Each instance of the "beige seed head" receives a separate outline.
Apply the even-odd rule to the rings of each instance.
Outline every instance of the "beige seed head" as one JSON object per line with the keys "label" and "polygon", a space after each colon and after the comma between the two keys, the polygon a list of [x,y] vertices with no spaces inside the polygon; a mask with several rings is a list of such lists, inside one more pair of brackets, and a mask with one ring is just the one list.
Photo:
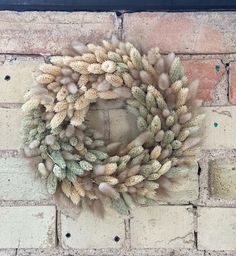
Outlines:
{"label": "beige seed head", "polygon": [[102,63],[108,59],[108,57],[104,50],[98,49],[100,50],[96,50],[95,52],[96,60],[100,63]]}
{"label": "beige seed head", "polygon": [[104,72],[101,67],[101,64],[99,63],[92,63],[94,64],[90,64],[88,67],[88,72],[92,74],[98,74],[96,75],[100,74],[103,74]]}
{"label": "beige seed head", "polygon": [[86,96],[83,95],[79,97],[76,101],[74,107],[76,110],[80,110],[87,107],[88,105],[89,107],[90,101],[90,100],[84,97]]}
{"label": "beige seed head", "polygon": [[53,117],[50,123],[52,129],[54,129],[58,127],[64,120],[66,118],[67,112],[68,111],[64,110],[63,111],[56,113]]}
{"label": "beige seed head", "polygon": [[90,53],[84,53],[82,56],[83,61],[87,62],[88,63],[94,63],[98,60],[96,60],[96,56],[94,54]]}
{"label": "beige seed head", "polygon": [[100,183],[104,182],[108,184],[113,186],[114,185],[118,184],[119,182],[119,180],[118,179],[111,176],[99,176],[95,178],[96,182]]}
{"label": "beige seed head", "polygon": [[54,107],[54,111],[56,112],[60,112],[67,109],[69,104],[68,103],[67,101],[60,101],[62,102],[57,102],[55,106]]}
{"label": "beige seed head", "polygon": [[171,85],[171,89],[172,93],[176,94],[177,93],[179,92],[182,87],[183,84],[181,80],[179,80],[175,82]]}
{"label": "beige seed head", "polygon": [[137,70],[141,70],[143,66],[142,63],[142,59],[141,55],[137,49],[133,47],[130,51],[130,58],[132,62],[132,63]]}
{"label": "beige seed head", "polygon": [[105,165],[104,174],[105,175],[110,175],[116,172],[117,166],[117,164],[115,163],[109,163]]}
{"label": "beige seed head", "polygon": [[72,202],[74,205],[78,205],[79,203],[81,198],[79,194],[76,189],[72,186],[71,189],[70,194],[70,198]]}
{"label": "beige seed head", "polygon": [[50,58],[50,62],[55,65],[61,67],[65,66],[64,65],[63,60],[63,56],[54,56]]}
{"label": "beige seed head", "polygon": [[102,99],[116,99],[120,97],[119,95],[112,90],[107,90],[109,91],[99,92],[98,93],[98,97]]}
{"label": "beige seed head", "polygon": [[54,81],[55,77],[49,74],[42,74],[36,77],[36,81],[41,84],[48,84]]}
{"label": "beige seed head", "polygon": [[132,186],[136,185],[144,180],[144,177],[141,175],[134,175],[136,176],[132,176],[126,179],[124,184],[129,187],[130,186]]}
{"label": "beige seed head", "polygon": [[84,96],[86,99],[93,100],[97,98],[97,91],[96,90],[91,88],[92,89],[88,89],[84,94]]}
{"label": "beige seed head", "polygon": [[89,79],[89,75],[81,75],[78,81],[78,85],[79,87],[86,86],[87,82],[88,84]]}
{"label": "beige seed head", "polygon": [[21,108],[23,112],[28,112],[32,110],[37,108],[40,102],[41,101],[37,98],[33,98],[29,99],[26,103],[23,104],[22,108]]}
{"label": "beige seed head", "polygon": [[181,88],[177,95],[176,104],[176,108],[178,108],[184,105],[186,102],[189,90],[188,88]]}
{"label": "beige seed head", "polygon": [[83,108],[85,109],[75,111],[73,116],[71,120],[71,124],[74,126],[79,126],[84,122],[85,114],[86,116],[86,111],[83,111],[87,108]]}
{"label": "beige seed head", "polygon": [[111,84],[111,85],[115,87],[119,87],[123,85],[123,80],[119,75],[113,74],[106,74],[105,79],[106,77],[107,82]]}
{"label": "beige seed head", "polygon": [[162,148],[158,145],[156,146],[155,146],[151,152],[150,157],[152,160],[156,160],[160,155],[161,154],[161,150]]}
{"label": "beige seed head", "polygon": [[70,198],[71,192],[71,187],[72,189],[71,182],[69,180],[65,179],[64,179],[61,184],[61,187],[64,194],[69,198]]}
{"label": "beige seed head", "polygon": [[73,185],[75,189],[81,197],[84,197],[85,195],[85,191],[81,183],[77,181],[73,182]]}
{"label": "beige seed head", "polygon": [[122,77],[124,81],[124,83],[127,87],[131,88],[133,84],[134,80],[133,78],[129,73],[125,72],[123,74],[122,72]]}
{"label": "beige seed head", "polygon": [[77,61],[75,62],[71,62],[69,66],[75,71],[80,73],[81,74],[85,75],[89,74],[88,68],[89,64],[86,62],[81,61]]}
{"label": "beige seed head", "polygon": [[59,83],[57,82],[51,82],[53,83],[49,83],[47,86],[48,89],[54,91],[54,90],[58,90],[59,92],[60,87],[61,87]]}
{"label": "beige seed head", "polygon": [[40,65],[39,70],[40,70],[44,73],[50,74],[54,76],[58,76],[60,74],[61,70],[61,68],[53,65],[51,64],[45,64],[47,63]]}
{"label": "beige seed head", "polygon": [[66,85],[62,86],[60,90],[58,92],[56,96],[57,100],[59,101],[63,101],[69,93]]}
{"label": "beige seed head", "polygon": [[101,68],[104,72],[108,73],[112,73],[116,71],[116,66],[115,62],[114,62],[110,60],[106,60],[106,61],[102,63]]}

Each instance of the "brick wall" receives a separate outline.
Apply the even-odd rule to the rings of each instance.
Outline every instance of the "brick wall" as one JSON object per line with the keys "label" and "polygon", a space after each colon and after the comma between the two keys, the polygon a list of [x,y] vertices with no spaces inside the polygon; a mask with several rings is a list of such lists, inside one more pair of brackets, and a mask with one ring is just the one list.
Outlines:
{"label": "brick wall", "polygon": [[[95,255],[142,255],[211,256],[236,255],[236,105],[236,47],[235,32],[236,26],[235,13],[228,12],[192,13],[125,13],[118,18],[115,13],[62,13],[50,12],[40,13],[34,12],[28,13],[0,12],[0,114],[1,118],[0,155],[0,256]],[[205,139],[198,166],[191,168],[191,179],[187,179],[173,188],[169,201],[163,201],[160,207],[139,208],[132,210],[129,216],[120,216],[113,212],[103,221],[93,218],[90,213],[83,213],[76,221],[62,214],[55,208],[53,200],[47,193],[44,186],[37,176],[29,161],[23,158],[19,150],[21,142],[20,135],[21,106],[24,92],[34,83],[33,78],[37,73],[37,66],[46,60],[47,55],[60,54],[62,48],[72,40],[79,38],[82,42],[99,41],[108,36],[115,32],[121,37],[131,41],[144,50],[158,45],[163,53],[174,51],[181,57],[190,80],[199,77],[201,84],[199,95],[204,101],[204,107],[207,114],[205,125]],[[108,137],[124,141],[136,132],[129,127],[134,127],[134,121],[119,104],[110,106],[99,106],[90,113],[90,122]],[[117,129],[117,124],[124,121],[122,128]],[[104,123],[108,124],[104,130]]]}

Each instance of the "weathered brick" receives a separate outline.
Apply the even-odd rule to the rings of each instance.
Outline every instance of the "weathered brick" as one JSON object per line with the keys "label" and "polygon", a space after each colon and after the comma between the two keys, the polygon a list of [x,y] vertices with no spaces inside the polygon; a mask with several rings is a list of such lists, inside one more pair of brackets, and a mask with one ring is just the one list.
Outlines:
{"label": "weathered brick", "polygon": [[210,12],[202,13],[196,12],[180,13],[156,12],[152,13],[146,12],[141,13],[124,13],[124,37],[129,40],[139,45],[143,50],[158,46],[162,52],[168,52],[172,51],[180,53],[227,53],[235,51],[236,43],[234,39],[234,31],[236,27],[236,23],[233,12]]}
{"label": "weathered brick", "polygon": [[0,248],[0,256],[16,256],[16,250],[12,249],[6,249],[8,250],[3,249],[1,250]]}
{"label": "weathered brick", "polygon": [[0,208],[0,213],[1,217],[0,222],[0,228],[2,231],[0,234],[0,248],[41,248],[54,247],[56,242],[55,228],[56,222],[56,214],[54,206],[21,206],[19,207],[4,207]]}
{"label": "weathered brick", "polygon": [[193,60],[184,60],[183,62],[185,71],[190,81],[190,82],[196,79],[200,80],[199,81],[199,84],[198,97],[206,102],[212,102],[214,98],[214,96],[215,88],[221,79],[225,71],[225,67],[224,66],[219,59],[201,60],[195,59],[191,59]]}
{"label": "weathered brick", "polygon": [[120,142],[123,144],[121,145],[125,145],[128,143],[138,135],[139,133],[137,129],[136,120],[137,120],[135,116],[127,112],[126,110],[122,109],[110,109],[109,112],[110,137],[111,141]]}
{"label": "weathered brick", "polygon": [[21,111],[20,109],[16,109],[0,108],[0,115],[1,117],[0,128],[2,136],[0,136],[0,150],[8,150],[19,149],[21,145],[21,133],[20,129],[21,123]]}
{"label": "weathered brick", "polygon": [[38,58],[32,57],[18,57],[20,56],[15,57],[13,56],[12,58],[0,65],[0,77],[1,81],[0,86],[1,92],[0,99],[0,103],[23,103],[23,97],[26,91],[35,83],[33,79],[37,72],[39,65],[44,62],[43,58],[39,57]]}
{"label": "weathered brick", "polygon": [[37,159],[28,159],[24,157],[20,154],[16,152],[1,152],[0,159],[0,182],[1,186],[0,191],[0,200],[38,200],[51,198],[50,197],[46,189],[45,180],[40,179],[40,178],[37,174],[37,169],[36,167],[37,163]]}
{"label": "weathered brick", "polygon": [[203,250],[236,250],[236,208],[219,208],[199,207],[198,210],[198,249]]}
{"label": "weathered brick", "polygon": [[17,12],[1,11],[0,14],[1,18],[0,33],[2,35],[0,41],[0,53],[15,53],[38,54],[58,54],[62,53],[62,49],[68,46],[72,40],[78,39],[86,43],[96,41],[100,41],[107,37],[117,29],[115,13],[103,13],[75,12],[70,13],[66,12]]}
{"label": "weathered brick", "polygon": [[193,210],[191,206],[159,206],[155,207],[142,207],[134,209],[131,213],[130,227],[131,233],[131,247],[134,248],[193,248],[194,244],[194,239],[193,234],[194,230],[193,221]]}
{"label": "weathered brick", "polygon": [[207,114],[204,123],[204,136],[203,149],[232,149],[236,147],[236,140],[234,139],[235,135],[236,125],[236,107],[205,107],[203,111]]}
{"label": "weathered brick", "polygon": [[[125,238],[125,231],[124,220],[123,216],[118,215],[114,210],[108,210],[106,213],[105,219],[98,218],[91,213],[87,211],[83,211],[79,216],[77,220],[73,220],[73,219],[65,215],[61,215],[61,228],[62,244],[63,248],[95,249],[108,248],[120,248],[123,246]],[[117,236],[120,240],[116,242],[114,238]],[[67,235],[70,234],[70,237]]]}
{"label": "weathered brick", "polygon": [[229,99],[232,104],[236,104],[236,63],[234,62],[230,64],[229,82]]}
{"label": "weathered brick", "polygon": [[236,159],[217,159],[209,162],[209,179],[210,191],[210,195],[217,198],[232,199],[236,199]]}

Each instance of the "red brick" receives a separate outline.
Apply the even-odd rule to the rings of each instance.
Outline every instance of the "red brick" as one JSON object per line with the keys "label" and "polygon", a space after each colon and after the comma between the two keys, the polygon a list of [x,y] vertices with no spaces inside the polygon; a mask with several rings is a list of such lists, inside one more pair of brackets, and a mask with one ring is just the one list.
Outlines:
{"label": "red brick", "polygon": [[141,48],[145,50],[158,45],[162,52],[168,52],[172,51],[180,53],[224,53],[235,52],[236,45],[235,36],[236,22],[235,18],[235,13],[231,12],[212,12],[176,13],[154,12],[155,13],[144,12],[142,13],[130,13],[124,14],[124,32],[125,38],[141,46]]}
{"label": "red brick", "polygon": [[230,87],[229,88],[229,100],[232,104],[236,104],[236,63],[231,63],[230,65],[229,82]]}
{"label": "red brick", "polygon": [[224,66],[219,59],[201,60],[196,60],[192,59],[194,60],[184,60],[183,63],[186,75],[187,75],[190,81],[190,82],[196,79],[198,79],[200,83],[198,93],[198,97],[204,101],[206,102],[210,102],[214,100],[214,90],[216,86],[221,79],[225,71],[225,67]]}
{"label": "red brick", "polygon": [[76,39],[86,43],[91,42],[99,42],[110,35],[117,30],[116,17],[113,13],[100,13],[78,12],[69,13],[63,12],[18,12],[0,11],[0,21],[1,19],[0,28],[0,53],[46,54],[60,54],[62,49],[68,46],[70,42]]}

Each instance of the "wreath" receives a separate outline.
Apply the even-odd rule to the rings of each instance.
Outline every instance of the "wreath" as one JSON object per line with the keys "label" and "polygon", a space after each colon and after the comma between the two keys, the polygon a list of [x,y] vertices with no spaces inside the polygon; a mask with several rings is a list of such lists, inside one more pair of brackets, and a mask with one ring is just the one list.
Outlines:
{"label": "wreath", "polygon": [[[87,206],[95,212],[103,215],[105,202],[109,202],[120,213],[126,213],[128,209],[138,205],[149,205],[158,201],[158,195],[162,188],[167,172],[176,167],[185,168],[195,163],[201,139],[200,129],[204,116],[197,111],[202,102],[196,99],[198,81],[189,83],[179,58],[173,52],[166,56],[161,55],[158,48],[154,48],[143,54],[129,42],[122,42],[114,37],[109,41],[103,41],[102,46],[93,44],[72,43],[72,48],[66,56],[55,56],[50,58],[50,63],[42,64],[39,68],[41,74],[36,77],[36,83],[26,95],[26,101],[22,107],[23,112],[24,152],[26,157],[38,157],[39,161],[37,168],[38,172],[42,178],[46,179],[47,189],[50,194],[63,193],[77,207]],[[107,142],[98,131],[89,126],[86,118],[90,105],[95,103],[99,100],[112,100],[121,98],[125,100],[127,110],[137,117],[137,127],[141,134],[122,149],[120,142]]]}

